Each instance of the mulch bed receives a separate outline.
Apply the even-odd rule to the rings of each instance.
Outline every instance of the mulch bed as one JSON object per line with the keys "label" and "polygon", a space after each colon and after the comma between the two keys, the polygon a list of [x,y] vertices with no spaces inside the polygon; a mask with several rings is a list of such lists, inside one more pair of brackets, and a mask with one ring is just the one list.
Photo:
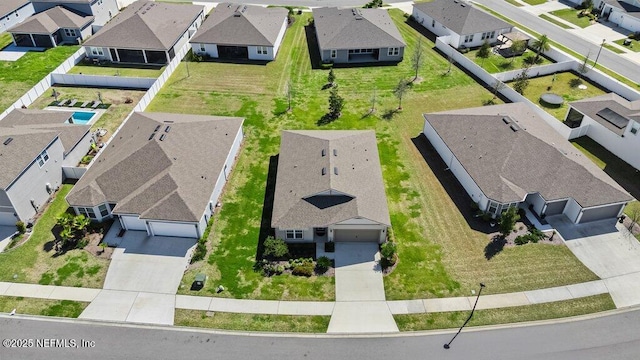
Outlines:
{"label": "mulch bed", "polygon": [[635,222],[634,226],[631,228],[630,229],[632,221],[628,218],[630,217],[626,217],[623,222],[624,226],[635,236],[636,236],[640,235],[640,224],[636,223]]}

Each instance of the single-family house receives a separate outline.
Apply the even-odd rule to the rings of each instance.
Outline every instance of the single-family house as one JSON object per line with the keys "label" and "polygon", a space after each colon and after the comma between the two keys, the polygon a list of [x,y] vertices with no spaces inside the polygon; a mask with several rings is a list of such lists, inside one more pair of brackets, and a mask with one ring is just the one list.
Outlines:
{"label": "single-family house", "polygon": [[469,48],[481,46],[485,41],[491,44],[497,41],[497,37],[502,34],[512,32],[512,25],[494,16],[476,8],[464,0],[433,0],[435,1],[414,4],[412,14],[414,20],[437,36],[449,36],[448,43],[455,48]]}
{"label": "single-family house", "polygon": [[640,1],[636,0],[600,0],[597,4],[597,9],[599,9],[601,17],[625,29],[634,32],[640,32]]}
{"label": "single-family house", "polygon": [[622,214],[624,207],[633,198],[607,175],[541,119],[537,113],[521,102],[509,104],[425,114],[424,134],[445,163],[441,165],[454,174],[474,202],[483,210],[495,217],[510,207],[526,208],[540,217],[563,214],[572,222],[576,224],[608,219],[613,221]]}
{"label": "single-family house", "polygon": [[576,101],[569,103],[569,109],[566,116],[565,121],[572,126],[580,128],[579,134],[588,136],[621,159],[640,171],[640,100],[629,101],[614,93],[609,93],[601,96]]}
{"label": "single-family house", "polygon": [[39,110],[15,109],[0,121],[0,182],[0,225],[14,225],[18,221],[28,222],[49,199],[51,195],[61,184],[64,179],[62,167],[67,166],[76,166],[82,157],[88,153],[92,139],[89,126],[69,123],[72,112]]}
{"label": "single-family house", "polygon": [[275,236],[289,242],[365,241],[384,242],[387,238],[387,230],[391,226],[377,147],[375,132],[350,130],[344,131],[311,131],[283,131],[278,162],[271,224],[275,231]]}
{"label": "single-family house", "polygon": [[23,22],[12,27],[8,31],[12,36],[13,41],[16,46],[27,47],[37,47],[50,48],[55,47],[61,44],[79,44],[91,35],[92,31],[91,26],[95,17],[61,6],[56,6],[32,16]]}
{"label": "single-family house", "polygon": [[188,42],[204,19],[204,6],[199,6],[149,1],[136,1],[122,11],[93,36],[83,44],[86,54],[90,59],[104,60],[116,63],[164,65],[172,60],[177,52]]}
{"label": "single-family house", "polygon": [[375,62],[398,62],[402,61],[406,44],[397,28],[385,9],[343,9],[326,7],[312,9],[316,36],[320,52],[321,61],[325,63],[352,63]]}
{"label": "single-family house", "polygon": [[35,13],[33,5],[30,0],[4,0],[0,2],[0,33],[5,31],[28,18]]}
{"label": "single-family house", "polygon": [[132,115],[97,157],[91,166],[66,197],[67,201],[77,214],[82,214],[97,221],[116,217],[123,229],[145,231],[151,236],[168,236],[198,238],[202,236],[239,152],[243,136],[242,126],[244,119],[237,118],[161,113],[145,113],[137,112]]}
{"label": "single-family house", "polygon": [[57,6],[64,6],[78,13],[81,13],[93,17],[94,19],[92,26],[94,34],[98,30],[118,14],[119,10],[118,4],[116,0],[32,0],[33,6],[36,13],[42,12]]}
{"label": "single-family house", "polygon": [[216,7],[213,13],[209,15],[190,42],[194,53],[215,58],[243,59],[256,60],[274,60],[284,37],[288,22],[287,10],[279,7],[269,8],[258,6],[226,3],[222,3]]}

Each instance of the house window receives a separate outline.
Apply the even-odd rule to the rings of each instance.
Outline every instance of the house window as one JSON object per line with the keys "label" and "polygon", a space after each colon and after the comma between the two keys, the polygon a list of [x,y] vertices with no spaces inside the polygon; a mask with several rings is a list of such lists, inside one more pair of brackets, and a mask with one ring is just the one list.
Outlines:
{"label": "house window", "polygon": [[109,215],[109,212],[107,208],[106,204],[101,204],[98,209],[100,212],[101,217],[105,217],[105,216]]}
{"label": "house window", "polygon": [[69,29],[65,28],[64,31],[66,36],[69,37],[76,37],[76,34],[75,29]]}
{"label": "house window", "polygon": [[337,58],[337,50],[331,50],[331,52],[330,57],[333,58]]}
{"label": "house window", "polygon": [[49,156],[46,150],[44,150],[41,154],[40,153],[36,159],[36,163],[37,162],[40,168],[44,166],[49,159]]}
{"label": "house window", "polygon": [[495,31],[492,31],[490,34],[490,38],[492,39],[495,38]]}
{"label": "house window", "polygon": [[94,219],[96,219],[96,216],[94,211],[93,208],[89,207],[78,207],[78,212],[83,215],[84,215],[89,218]]}
{"label": "house window", "polygon": [[286,230],[286,239],[289,240],[296,240],[303,239],[303,230]]}
{"label": "house window", "polygon": [[202,52],[206,52],[205,44],[200,44],[199,47],[200,47],[200,51]]}
{"label": "house window", "polygon": [[98,47],[90,47],[92,55],[97,56],[104,56],[103,49]]}
{"label": "house window", "polygon": [[389,48],[388,51],[388,56],[398,56],[399,54],[399,48]]}
{"label": "house window", "polygon": [[268,48],[264,46],[257,46],[257,54],[260,55],[267,55],[268,53]]}
{"label": "house window", "polygon": [[498,207],[498,203],[494,201],[489,201],[489,206],[487,212],[492,214],[496,214],[497,212]]}
{"label": "house window", "polygon": [[435,20],[432,20],[432,22],[431,26],[434,27],[435,27]]}
{"label": "house window", "polygon": [[473,41],[474,35],[472,34],[470,35],[466,35],[464,39],[464,43],[468,43]]}

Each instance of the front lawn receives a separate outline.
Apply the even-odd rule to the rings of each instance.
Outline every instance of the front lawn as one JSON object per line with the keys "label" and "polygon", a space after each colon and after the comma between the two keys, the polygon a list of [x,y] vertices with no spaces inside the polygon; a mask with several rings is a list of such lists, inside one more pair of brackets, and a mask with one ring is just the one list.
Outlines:
{"label": "front lawn", "polygon": [[[181,294],[246,298],[295,300],[330,300],[334,298],[333,277],[304,278],[289,276],[264,277],[253,270],[259,240],[266,236],[271,221],[268,207],[264,211],[266,188],[271,158],[278,154],[281,129],[376,129],[391,219],[400,257],[399,266],[384,280],[388,299],[420,298],[466,294],[484,280],[491,292],[497,293],[561,285],[596,279],[564,246],[527,246],[507,249],[490,260],[485,259],[484,250],[489,241],[486,234],[473,230],[416,147],[423,125],[422,113],[478,106],[493,96],[465,73],[454,66],[448,76],[449,61],[434,50],[434,44],[423,37],[422,44],[426,56],[419,77],[403,100],[403,111],[396,111],[398,101],[391,92],[401,78],[413,79],[409,56],[417,44],[418,32],[408,24],[400,11],[390,10],[391,15],[408,45],[404,61],[396,66],[347,67],[334,69],[340,93],[345,99],[345,107],[339,119],[327,125],[317,125],[327,110],[328,90],[322,90],[329,71],[312,69],[304,28],[308,14],[302,15],[287,32],[277,60],[266,65],[231,64],[215,62],[189,63],[190,76],[182,63],[147,110],[239,116],[246,117],[244,146],[221,199],[222,207],[217,215],[209,237],[210,250],[206,259],[187,271],[179,290]],[[205,289],[195,292],[189,290],[196,273],[208,274],[209,278]],[[293,110],[288,114],[284,88],[290,79],[293,85]],[[376,112],[369,114],[374,93],[376,100]],[[223,285],[226,290],[216,295],[217,285]]]}
{"label": "front lawn", "polygon": [[542,4],[546,3],[547,0],[522,0],[526,3],[533,6]]}
{"label": "front lawn", "polygon": [[56,300],[16,297],[0,296],[0,313],[9,313],[15,309],[17,314],[38,315],[47,316],[62,317],[77,318],[88,305],[88,303],[65,300]]}
{"label": "front lawn", "polygon": [[[99,92],[103,103],[111,105],[105,112],[92,126],[93,130],[103,128],[108,130],[107,135],[102,139],[105,141],[109,138],[122,122],[125,118],[134,108],[145,93],[145,91],[138,90],[113,89],[80,87],[54,86],[34,102],[30,107],[34,109],[42,109],[48,106],[54,100],[52,88],[58,93],[58,100],[68,99],[66,100],[77,99],[79,103],[98,100],[98,94]],[[81,111],[84,109],[78,108],[69,108]],[[92,111],[88,107],[86,111]]]}
{"label": "front lawn", "polygon": [[[522,55],[509,58],[506,58],[498,54],[491,53],[489,58],[483,59],[477,56],[478,49],[467,52],[466,56],[473,61],[478,65],[479,65],[489,73],[498,73],[517,69],[521,69],[525,67],[525,59],[531,57],[535,57],[535,52],[529,49],[525,51]],[[538,65],[550,64],[554,62],[544,56],[540,56],[541,61]]]}
{"label": "front lawn", "polygon": [[564,29],[571,29],[574,28],[546,14],[540,14],[539,17],[560,27]]}
{"label": "front lawn", "polygon": [[[468,326],[476,326],[502,324],[553,319],[587,314],[616,309],[615,304],[608,293],[594,296],[571,300],[515,307],[481,310],[476,310]],[[469,311],[461,312],[430,313],[422,314],[398,315],[394,316],[400,331],[412,331],[455,328],[459,327],[468,317]]]}
{"label": "front lawn", "polygon": [[562,19],[575,25],[581,28],[584,28],[591,25],[590,18],[587,16],[580,16],[581,10],[577,10],[572,8],[562,9],[550,12],[550,14]]}
{"label": "front lawn", "polygon": [[41,217],[37,220],[30,238],[23,244],[10,250],[0,254],[0,281],[5,281],[25,283],[37,283],[45,285],[55,285],[79,287],[102,288],[109,261],[97,258],[85,251],[78,249],[70,250],[59,256],[54,249],[54,237],[52,230],[56,222],[57,217],[66,211],[68,206],[64,198],[71,189],[71,185],[63,185],[56,194],[54,199]]}
{"label": "front lawn", "polygon": [[178,326],[199,327],[216,329],[269,332],[287,332],[326,333],[330,320],[330,316],[298,316],[276,315],[244,314],[218,312],[207,315],[207,312],[195,310],[175,309],[175,320],[174,324]]}
{"label": "front lawn", "polygon": [[78,50],[79,46],[61,46],[41,52],[30,51],[15,62],[7,61],[0,61],[0,110],[4,111],[8,107],[16,101],[48,74]]}
{"label": "front lawn", "polygon": [[[614,41],[615,43],[635,52],[640,52],[640,41],[635,39],[632,39],[624,38],[622,39],[616,40]],[[632,42],[628,45],[624,44],[626,40],[630,40]],[[607,45],[606,43],[605,46]]]}
{"label": "front lawn", "polygon": [[111,76],[134,77],[158,78],[162,73],[166,67],[139,67],[119,65],[114,64],[108,65],[98,65],[88,64],[84,62],[81,62],[74,67],[67,73],[72,74],[99,75]]}
{"label": "front lawn", "polygon": [[[553,75],[548,75],[530,79],[530,83],[524,92],[524,96],[535,104],[539,105],[546,111],[555,117],[559,120],[563,121],[568,110],[568,103],[605,94],[607,91],[590,82],[586,79],[582,79],[577,75],[571,72],[564,72]],[[561,106],[557,107],[549,106],[540,100],[540,96],[545,93],[553,93],[562,96],[565,101]],[[583,90],[576,85],[582,83],[588,87]],[[530,76],[535,73],[535,69],[529,71]],[[512,82],[508,85],[513,86]]]}

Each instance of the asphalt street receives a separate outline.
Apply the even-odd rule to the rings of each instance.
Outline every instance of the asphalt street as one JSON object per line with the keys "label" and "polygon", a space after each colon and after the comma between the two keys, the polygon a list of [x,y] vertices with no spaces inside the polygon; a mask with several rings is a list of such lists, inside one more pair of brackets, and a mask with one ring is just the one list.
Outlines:
{"label": "asphalt street", "polygon": [[[345,359],[354,360],[387,359],[526,359],[565,360],[637,359],[640,352],[640,309],[631,310],[586,319],[522,326],[512,326],[493,329],[465,329],[455,340],[448,351],[442,345],[451,338],[453,331],[415,334],[408,333],[382,337],[361,337],[353,338],[320,334],[307,336],[239,333],[234,334],[182,328],[133,326],[128,324],[104,324],[60,319],[0,316],[0,337],[4,341],[0,351],[0,359],[93,359],[224,359],[235,360],[258,359]],[[33,339],[33,346],[23,340],[21,348],[7,347],[4,339]],[[67,345],[76,347],[54,347],[50,345]]]}
{"label": "asphalt street", "polygon": [[[488,7],[497,12],[541,34],[545,34],[551,39],[567,47],[584,56],[590,53],[590,59],[594,60],[599,50],[600,46],[582,38],[550,23],[536,16],[510,4],[503,0],[473,0],[476,2]],[[640,66],[630,60],[616,54],[605,48],[603,48],[598,59],[598,63],[628,78],[636,83],[640,84]],[[598,38],[596,42],[601,41]]]}

